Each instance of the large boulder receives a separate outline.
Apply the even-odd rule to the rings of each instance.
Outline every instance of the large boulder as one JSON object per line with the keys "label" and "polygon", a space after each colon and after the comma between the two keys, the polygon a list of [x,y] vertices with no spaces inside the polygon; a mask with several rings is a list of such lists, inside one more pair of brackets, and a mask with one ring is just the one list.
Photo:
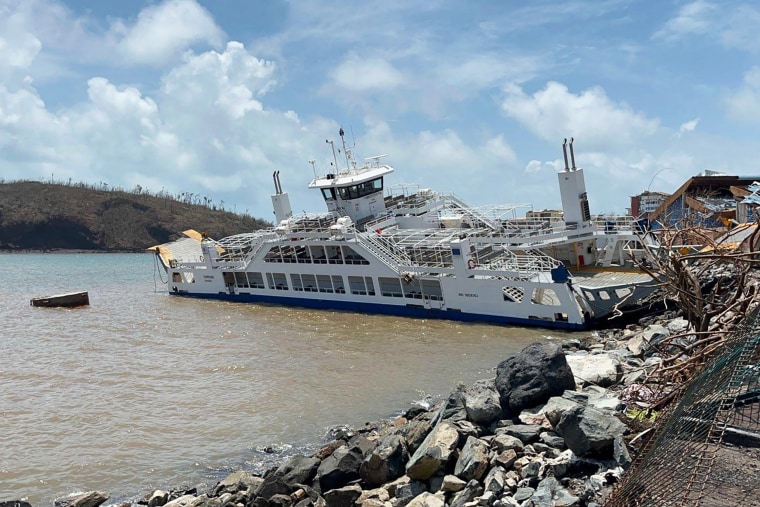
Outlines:
{"label": "large boulder", "polygon": [[324,495],[324,499],[327,505],[331,507],[354,507],[356,501],[361,495],[362,491],[360,486],[355,485],[334,489],[325,493]]}
{"label": "large boulder", "polygon": [[410,454],[413,454],[419,447],[430,432],[432,428],[428,421],[422,420],[415,420],[409,422],[401,427],[398,432],[400,434],[405,438],[407,448]]}
{"label": "large boulder", "polygon": [[566,360],[572,371],[577,385],[584,386],[589,384],[604,387],[608,387],[618,383],[622,375],[622,367],[620,357],[613,354],[600,353],[602,354],[574,354],[566,356]]}
{"label": "large boulder", "polygon": [[600,410],[589,406],[576,406],[566,411],[554,430],[563,437],[568,448],[578,456],[591,456],[603,458],[613,458],[614,444],[616,437],[620,437],[627,431],[627,426],[615,417],[613,412]]}
{"label": "large boulder", "polygon": [[262,478],[254,476],[248,472],[244,471],[236,471],[227,476],[214,487],[212,495],[217,497],[224,493],[237,493],[238,491],[250,489],[257,490],[263,482]]}
{"label": "large boulder", "polygon": [[59,498],[54,500],[55,507],[97,507],[109,499],[109,494],[104,492],[90,491],[91,492],[73,494],[65,497]]}
{"label": "large boulder", "polygon": [[406,464],[409,460],[409,455],[405,439],[399,435],[388,435],[380,441],[377,445],[364,459],[359,468],[359,474],[363,480],[372,486],[378,486],[399,478],[405,473],[405,468]]}
{"label": "large boulder", "polygon": [[463,393],[464,405],[468,420],[474,423],[486,427],[499,420],[502,413],[499,394],[496,389],[494,379],[477,381],[468,389]]}
{"label": "large boulder", "polygon": [[454,474],[458,477],[466,481],[473,480],[480,480],[488,469],[489,459],[489,447],[486,442],[470,435],[467,439],[460,453],[455,465]]}
{"label": "large boulder", "polygon": [[560,345],[548,343],[546,344],[536,343],[525,348],[517,355],[509,358],[498,364],[496,375],[495,385],[499,394],[502,408],[512,414],[517,414],[524,408],[536,406],[544,403],[553,396],[559,396],[566,390],[575,388],[575,382],[572,371],[568,365]]}
{"label": "large boulder", "polygon": [[268,498],[276,494],[283,494],[287,495],[291,493],[297,484],[307,484],[314,478],[320,462],[318,458],[296,455],[291,457],[284,463],[274,471],[266,475],[262,484],[258,492],[258,496]]}
{"label": "large boulder", "polygon": [[453,454],[457,447],[459,436],[457,429],[451,424],[446,422],[442,422],[435,427],[429,434],[418,450],[414,453],[406,467],[406,473],[412,479],[421,481],[425,481],[444,468]]}
{"label": "large boulder", "polygon": [[431,422],[431,426],[435,426],[442,421],[448,421],[453,422],[467,419],[467,412],[465,407],[464,394],[466,390],[466,386],[462,382],[458,382],[444,402],[441,405],[438,411]]}
{"label": "large boulder", "polygon": [[351,445],[346,445],[337,449],[320,463],[317,472],[317,478],[322,491],[326,491],[346,486],[350,482],[360,478],[359,469],[365,457],[365,452],[369,450],[374,444],[370,442],[366,437],[361,436],[353,439]]}

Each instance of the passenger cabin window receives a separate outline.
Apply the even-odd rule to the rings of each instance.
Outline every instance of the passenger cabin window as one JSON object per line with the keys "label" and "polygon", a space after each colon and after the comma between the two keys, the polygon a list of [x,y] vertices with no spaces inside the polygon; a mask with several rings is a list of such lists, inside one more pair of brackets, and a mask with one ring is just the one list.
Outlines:
{"label": "passenger cabin window", "polygon": [[[352,186],[338,188],[341,199],[346,200],[357,199],[383,190],[383,178],[381,177],[355,185],[350,185]],[[326,189],[323,189],[323,194]]]}

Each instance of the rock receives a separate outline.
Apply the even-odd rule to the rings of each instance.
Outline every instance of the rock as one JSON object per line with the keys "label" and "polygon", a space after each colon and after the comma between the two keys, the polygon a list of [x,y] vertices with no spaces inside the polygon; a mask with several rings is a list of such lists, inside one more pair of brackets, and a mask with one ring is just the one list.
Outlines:
{"label": "rock", "polygon": [[454,469],[454,474],[462,479],[466,481],[473,480],[480,480],[485,474],[488,468],[489,446],[483,441],[470,435],[461,450]]}
{"label": "rock", "polygon": [[518,487],[513,496],[516,501],[521,503],[524,502],[532,497],[535,491],[535,488],[525,487]]}
{"label": "rock", "polygon": [[[319,483],[322,492],[343,487],[349,484],[350,482],[360,478],[359,468],[364,459],[361,448],[357,446],[350,447],[347,445],[337,449],[329,456],[322,460],[317,469],[316,479]],[[363,436],[362,439],[366,440]]]}
{"label": "rock", "polygon": [[53,500],[55,507],[97,507],[109,499],[109,494],[104,492],[92,491],[88,492],[75,494]]}
{"label": "rock", "polygon": [[414,453],[406,467],[406,473],[410,478],[418,480],[426,480],[436,473],[446,465],[456,448],[459,439],[459,435],[455,427],[451,423],[443,422],[433,429],[417,451]]}
{"label": "rock", "polygon": [[427,491],[425,484],[419,481],[413,480],[396,488],[396,493],[395,498],[398,503],[402,505],[405,505],[413,499]]}
{"label": "rock", "polygon": [[505,488],[506,482],[506,475],[505,468],[497,465],[491,468],[483,482],[484,490],[500,497]]}
{"label": "rock", "polygon": [[609,411],[602,411],[592,407],[584,407],[578,406],[565,412],[555,430],[563,437],[567,446],[578,456],[584,456],[589,455],[601,457],[612,457],[613,446],[615,437],[623,435],[628,428]]}
{"label": "rock", "polygon": [[461,491],[466,486],[467,482],[454,475],[449,474],[444,476],[443,481],[441,487],[441,491],[449,493]]}
{"label": "rock", "polygon": [[566,360],[572,371],[578,386],[593,385],[605,387],[611,386],[619,381],[622,375],[621,361],[619,357],[612,354],[603,353],[601,354],[575,354],[566,356]]}
{"label": "rock", "polygon": [[542,464],[538,461],[530,461],[524,466],[520,470],[520,475],[522,479],[529,479],[538,477],[540,474]]}
{"label": "rock", "polygon": [[[290,507],[293,505],[293,501],[289,495],[280,494],[276,494],[269,498],[268,503],[268,507]],[[225,502],[225,506],[233,502]]]}
{"label": "rock", "polygon": [[503,429],[504,434],[517,438],[524,444],[526,445],[539,440],[539,436],[543,429],[541,426],[535,425],[527,425],[521,424],[519,425],[514,425]]}
{"label": "rock", "polygon": [[301,483],[309,483],[314,477],[320,462],[319,458],[308,457],[300,455],[296,455],[291,457],[273,472],[264,476],[264,481],[259,490],[258,495],[265,498],[268,498],[275,494],[290,494],[296,484]]}
{"label": "rock", "polygon": [[343,488],[334,489],[324,493],[324,499],[328,506],[333,507],[354,507],[356,500],[361,496],[362,492],[361,488],[357,485],[342,487]]}
{"label": "rock", "polygon": [[512,449],[502,451],[493,458],[493,466],[500,466],[506,469],[511,469],[516,461],[518,457],[516,452]]}
{"label": "rock", "polygon": [[564,439],[561,436],[554,432],[542,432],[539,436],[541,442],[547,445],[556,449],[563,449],[566,447]]}
{"label": "rock", "polygon": [[455,494],[448,507],[463,507],[470,502],[474,501],[478,497],[483,494],[483,488],[478,481],[473,480],[468,482],[463,490]]}
{"label": "rock", "polygon": [[360,505],[364,507],[381,506],[391,498],[387,490],[383,488],[376,488],[369,490],[363,490],[359,498],[357,499],[356,504]]}
{"label": "rock", "polygon": [[244,471],[238,471],[229,475],[215,486],[212,491],[212,496],[219,496],[225,492],[234,493],[238,491],[253,488],[257,490],[263,482],[263,478],[256,477],[249,473]]}
{"label": "rock", "polygon": [[522,452],[524,445],[521,439],[505,433],[499,433],[491,441],[491,447],[495,449],[498,453],[503,451],[513,449],[519,452]]}
{"label": "rock", "polygon": [[[557,396],[550,398],[544,406],[542,410],[552,427],[556,427],[565,411],[569,410],[569,409],[579,405],[579,402],[575,399],[570,399],[564,395],[562,396]],[[587,397],[583,396],[583,404],[586,405]]]}
{"label": "rock", "polygon": [[638,334],[634,336],[627,339],[625,345],[627,349],[634,355],[639,357],[643,356],[650,347],[649,343],[645,340],[643,334]]}
{"label": "rock", "polygon": [[197,501],[197,497],[192,494],[185,494],[166,503],[164,507],[185,507]]}
{"label": "rock", "polygon": [[545,344],[535,343],[525,348],[517,355],[503,361],[498,365],[495,383],[496,388],[499,393],[502,408],[510,413],[517,414],[524,408],[536,406],[544,403],[553,396],[560,396],[566,389],[575,389],[575,382],[572,371],[568,365],[561,347],[556,344]]}
{"label": "rock", "polygon": [[7,501],[0,501],[0,507],[32,507],[30,503],[24,500],[11,500]]}
{"label": "rock", "polygon": [[396,497],[398,488],[411,483],[412,481],[408,476],[404,475],[404,476],[383,485],[382,488],[387,490],[390,497]]}
{"label": "rock", "polygon": [[579,504],[580,499],[572,495],[564,488],[560,484],[555,477],[548,477],[540,482],[532,496],[531,499],[535,507],[569,507]]}
{"label": "rock", "polygon": [[544,412],[545,405],[539,405],[539,406],[523,409],[518,416],[518,419],[521,424],[532,425],[537,425],[542,427],[545,429],[549,429],[552,427]]}
{"label": "rock", "polygon": [[547,470],[551,471],[551,475],[555,477],[562,478],[570,471],[574,455],[572,451],[568,449],[568,450],[562,452],[555,458],[547,460],[546,467],[547,465]]}
{"label": "rock", "polygon": [[452,424],[457,431],[460,437],[458,447],[464,444],[465,441],[471,436],[477,438],[479,437],[482,429],[481,427],[475,425],[469,421],[464,420],[452,422]]}
{"label": "rock", "polygon": [[439,422],[446,421],[453,422],[467,419],[467,413],[464,401],[464,393],[466,389],[465,385],[460,381],[451,392],[448,397],[443,403],[431,422],[431,424],[434,428]]}
{"label": "rock", "polygon": [[147,502],[148,507],[159,507],[164,506],[167,502],[169,498],[169,492],[162,490],[155,490],[149,496]]}
{"label": "rock", "polygon": [[416,421],[412,421],[401,428],[398,433],[405,437],[408,451],[411,455],[416,451],[430,432],[432,428],[428,421],[420,420]]}
{"label": "rock", "polygon": [[428,492],[424,492],[413,499],[407,504],[407,507],[444,507],[445,504],[444,499],[439,496]]}
{"label": "rock", "polygon": [[656,346],[663,340],[668,337],[670,333],[664,326],[653,324],[648,326],[641,332],[637,336],[641,336],[641,338],[651,346]]}
{"label": "rock", "polygon": [[667,331],[671,334],[679,334],[687,332],[691,327],[688,321],[682,317],[678,317],[669,321],[666,326]]}
{"label": "rock", "polygon": [[378,486],[391,481],[400,477],[405,473],[405,468],[406,464],[409,460],[409,454],[407,448],[406,441],[401,435],[389,435],[381,440],[375,448],[364,458],[359,468],[359,474],[366,483],[372,486]]}
{"label": "rock", "polygon": [[472,422],[486,427],[500,419],[502,411],[499,394],[496,389],[494,379],[477,381],[468,389],[463,394],[463,398],[467,419]]}
{"label": "rock", "polygon": [[618,435],[614,437],[613,448],[613,458],[618,465],[624,469],[628,468],[632,461],[624,440],[622,435]]}

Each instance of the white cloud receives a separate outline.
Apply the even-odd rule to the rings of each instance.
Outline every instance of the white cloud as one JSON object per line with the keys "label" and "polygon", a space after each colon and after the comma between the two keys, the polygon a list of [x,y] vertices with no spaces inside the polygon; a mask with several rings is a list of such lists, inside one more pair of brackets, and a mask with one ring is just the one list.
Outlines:
{"label": "white cloud", "polygon": [[406,81],[402,73],[387,60],[380,58],[361,58],[352,52],[334,69],[329,74],[336,85],[347,90],[358,92],[374,91],[389,92],[403,85]]}
{"label": "white cloud", "polygon": [[756,123],[760,122],[760,67],[755,66],[745,73],[743,80],[743,86],[738,90],[726,96],[724,100],[727,110],[729,116],[737,120],[749,123]]}
{"label": "white cloud", "polygon": [[703,34],[707,32],[711,29],[713,23],[712,18],[716,9],[714,5],[703,0],[697,0],[681,7],[677,15],[666,22],[664,26],[654,34],[654,38],[661,38],[667,40],[676,40],[688,35],[697,34]]}
{"label": "white cloud", "polygon": [[684,133],[691,132],[695,131],[700,120],[699,116],[689,121],[682,123],[679,128],[678,132],[675,133],[675,136],[678,137],[682,136]]}
{"label": "white cloud", "polygon": [[558,143],[564,138],[575,137],[590,147],[629,145],[640,141],[645,137],[654,134],[659,126],[659,120],[647,118],[643,113],[637,112],[624,103],[616,103],[609,99],[601,87],[590,88],[576,95],[569,91],[565,85],[555,82],[548,82],[546,87],[529,96],[518,85],[509,85],[505,87],[505,97],[502,103],[503,111],[542,139]]}
{"label": "white cloud", "polygon": [[760,10],[755,6],[748,4],[738,4],[726,2],[718,4],[708,2],[704,0],[697,0],[681,7],[677,15],[666,22],[663,27],[653,35],[653,39],[661,39],[671,42],[683,39],[689,36],[702,36],[706,38],[715,40],[725,47],[751,51],[760,51],[760,39],[757,35],[757,28],[760,24]]}
{"label": "white cloud", "polygon": [[545,164],[538,160],[530,160],[526,166],[525,167],[524,171],[528,173],[536,173],[541,171],[545,166]]}
{"label": "white cloud", "polygon": [[195,43],[204,42],[214,47],[221,45],[225,34],[216,24],[210,14],[194,0],[167,0],[157,5],[148,6],[139,13],[136,23],[131,28],[122,21],[115,22],[112,28],[112,33],[124,36],[117,44],[122,55],[133,63],[142,63],[152,65],[162,64],[176,56]]}
{"label": "white cloud", "polygon": [[162,92],[174,103],[178,110],[192,115],[203,114],[216,118],[222,111],[234,119],[242,118],[248,111],[262,111],[263,105],[253,97],[263,97],[276,83],[275,76],[276,66],[271,62],[260,60],[248,53],[240,42],[230,42],[223,53],[211,51],[197,55],[187,55],[183,64],[172,69],[163,79]]}

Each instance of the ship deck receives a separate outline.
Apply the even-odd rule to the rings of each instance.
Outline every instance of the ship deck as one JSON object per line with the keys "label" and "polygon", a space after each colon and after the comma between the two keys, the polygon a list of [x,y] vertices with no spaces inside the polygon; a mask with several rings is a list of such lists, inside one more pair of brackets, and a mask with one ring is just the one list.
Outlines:
{"label": "ship deck", "polygon": [[636,269],[587,267],[577,268],[572,271],[574,283],[579,286],[591,288],[600,288],[621,285],[638,285],[651,284],[653,281],[652,277],[645,272]]}

